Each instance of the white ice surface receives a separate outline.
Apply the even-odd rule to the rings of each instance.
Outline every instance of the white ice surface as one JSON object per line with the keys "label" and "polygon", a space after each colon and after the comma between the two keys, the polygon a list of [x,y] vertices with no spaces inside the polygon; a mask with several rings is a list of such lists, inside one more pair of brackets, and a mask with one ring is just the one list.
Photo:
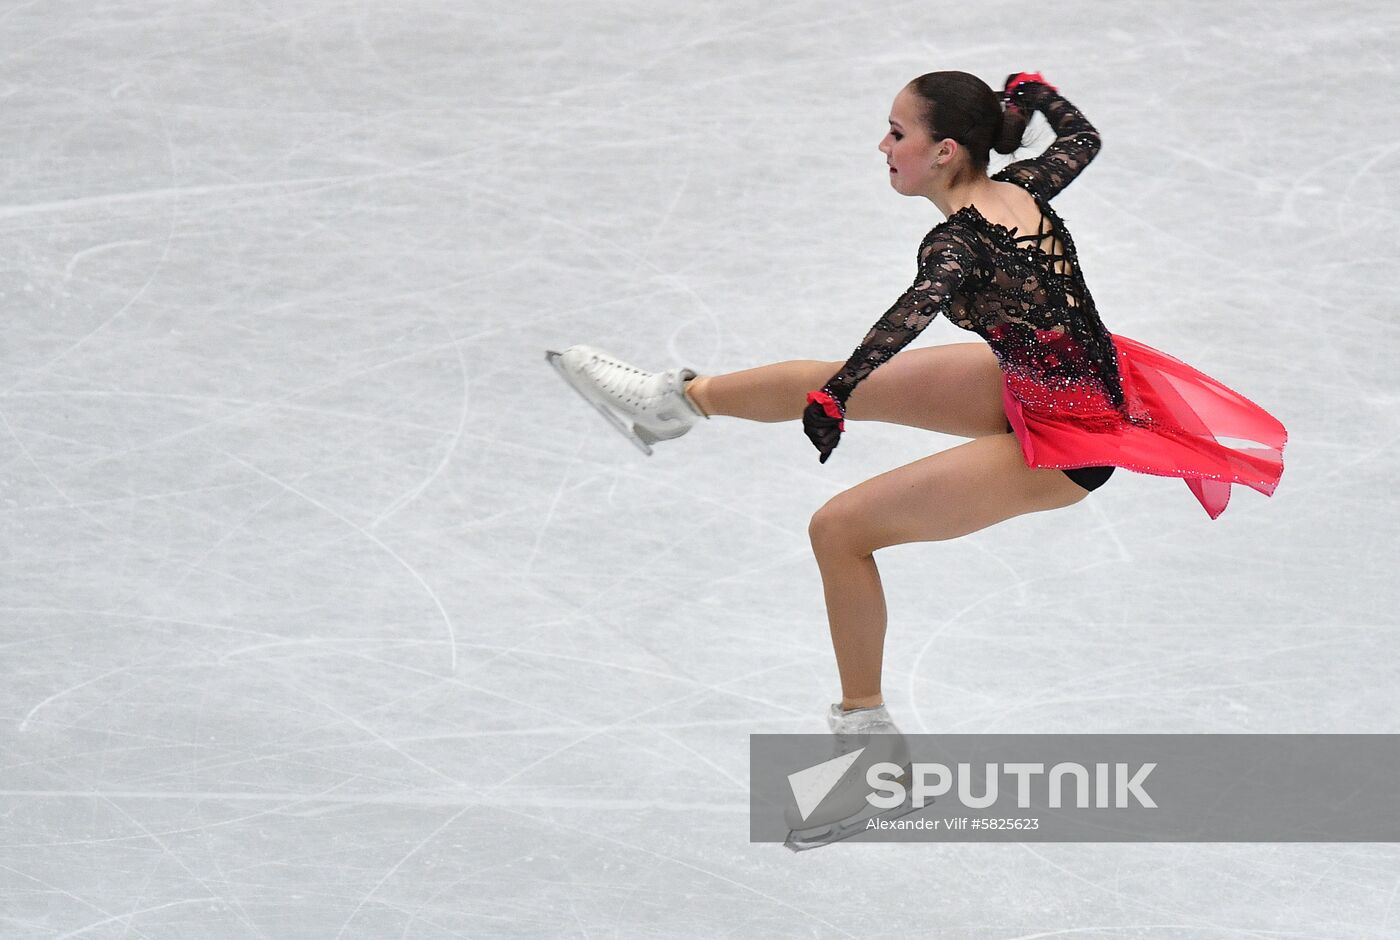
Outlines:
{"label": "white ice surface", "polygon": [[[1385,937],[1400,931],[1400,849],[1389,845],[885,845],[790,853],[747,841],[748,733],[818,731],[838,688],[806,522],[830,495],[957,440],[894,425],[857,425],[824,467],[797,425],[715,419],[645,459],[578,400],[544,364],[543,350],[586,341],[644,366],[723,372],[790,358],[842,359],[911,280],[918,239],[940,218],[931,203],[894,193],[877,147],[894,93],[921,71],[962,68],[993,82],[1020,68],[1043,70],[1103,132],[1103,154],[1058,201],[1108,328],[1170,351],[1262,403],[1290,428],[1286,475],[1272,500],[1244,488],[1212,523],[1180,482],[1122,472],[1075,508],[1020,518],[957,541],[900,546],[877,554],[890,607],[885,695],[905,730],[973,732],[1394,732],[1400,720],[1396,484],[1400,136],[1393,113],[1400,12],[1385,3],[946,4],[874,2],[227,2],[5,3],[0,29],[0,938],[888,937]],[[918,345],[972,339],[940,319]]]}

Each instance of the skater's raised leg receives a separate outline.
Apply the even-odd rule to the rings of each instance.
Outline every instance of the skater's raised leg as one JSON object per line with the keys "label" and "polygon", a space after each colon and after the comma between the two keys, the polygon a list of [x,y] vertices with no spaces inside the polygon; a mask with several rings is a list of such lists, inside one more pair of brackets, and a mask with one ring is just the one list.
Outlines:
{"label": "skater's raised leg", "polygon": [[716,375],[702,375],[686,383],[686,393],[702,412],[710,416],[721,415],[762,422],[779,422],[799,419],[806,405],[806,392],[821,387],[842,364],[819,360],[789,360],[740,371]]}
{"label": "skater's raised leg", "polygon": [[887,608],[873,552],[884,547],[911,542],[953,539],[1021,514],[1065,507],[1083,499],[1089,492],[1058,470],[1027,467],[1014,434],[1003,433],[973,440],[876,476],[835,496],[813,515],[808,532],[821,574],[831,636],[842,686],[844,709],[882,704],[881,675]]}
{"label": "skater's raised leg", "polygon": [[[904,350],[870,374],[846,402],[846,418],[855,421],[876,421],[929,429],[966,438],[1005,433],[1005,414],[1001,398],[1002,374],[994,355],[986,343],[963,343]],[[686,395],[698,410],[709,416],[721,415],[763,422],[797,421],[803,416],[807,392],[822,387],[845,363],[837,361],[788,360],[745,370],[721,374],[699,376],[685,384]]]}
{"label": "skater's raised leg", "polygon": [[[721,415],[764,422],[798,421],[805,409],[807,392],[820,388],[844,365],[844,361],[790,360],[730,373],[699,376],[686,367],[649,372],[593,347],[579,345],[546,357],[562,377],[647,455],[656,441],[675,439],[687,433],[697,420]],[[846,416],[849,420],[894,423],[971,438],[1004,433],[1005,417],[1002,401],[1002,375],[994,354],[985,343],[961,343],[903,351],[869,375],[847,402]]]}

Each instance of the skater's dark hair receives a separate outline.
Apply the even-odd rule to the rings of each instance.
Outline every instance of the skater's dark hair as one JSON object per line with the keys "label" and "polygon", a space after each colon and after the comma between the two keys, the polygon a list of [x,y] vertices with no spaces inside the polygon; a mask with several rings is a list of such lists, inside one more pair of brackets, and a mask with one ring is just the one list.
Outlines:
{"label": "skater's dark hair", "polygon": [[934,141],[953,138],[966,149],[972,169],[984,173],[988,165],[991,148],[1002,154],[1012,153],[1021,146],[1027,117],[1015,109],[1003,111],[1000,97],[980,78],[962,71],[937,71],[918,76],[907,85],[923,100],[922,122]]}

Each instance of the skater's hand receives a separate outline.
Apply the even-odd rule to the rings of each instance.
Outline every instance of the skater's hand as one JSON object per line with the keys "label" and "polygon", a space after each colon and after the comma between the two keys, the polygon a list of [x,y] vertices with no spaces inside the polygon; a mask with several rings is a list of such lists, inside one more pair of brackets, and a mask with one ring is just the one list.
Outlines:
{"label": "skater's hand", "polygon": [[1053,91],[1057,90],[1056,87],[1047,82],[1039,72],[1020,72],[1015,74],[1008,75],[1004,83],[1003,99],[1007,102],[1008,109],[1020,110],[1014,102],[1014,93],[1017,86],[1028,82],[1040,84]]}
{"label": "skater's hand", "polygon": [[838,444],[844,428],[844,406],[824,388],[821,390],[809,392],[807,396],[808,405],[803,414],[804,431],[813,444],[820,452],[819,462],[824,464]]}

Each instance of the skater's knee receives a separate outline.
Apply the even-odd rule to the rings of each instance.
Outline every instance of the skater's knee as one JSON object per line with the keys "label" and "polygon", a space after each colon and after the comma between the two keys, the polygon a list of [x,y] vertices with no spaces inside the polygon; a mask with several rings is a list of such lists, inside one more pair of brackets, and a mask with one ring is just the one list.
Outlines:
{"label": "skater's knee", "polygon": [[863,554],[868,552],[861,551],[862,532],[861,513],[854,500],[837,496],[830,500],[812,515],[808,528],[809,539],[815,552],[832,551],[856,551]]}

